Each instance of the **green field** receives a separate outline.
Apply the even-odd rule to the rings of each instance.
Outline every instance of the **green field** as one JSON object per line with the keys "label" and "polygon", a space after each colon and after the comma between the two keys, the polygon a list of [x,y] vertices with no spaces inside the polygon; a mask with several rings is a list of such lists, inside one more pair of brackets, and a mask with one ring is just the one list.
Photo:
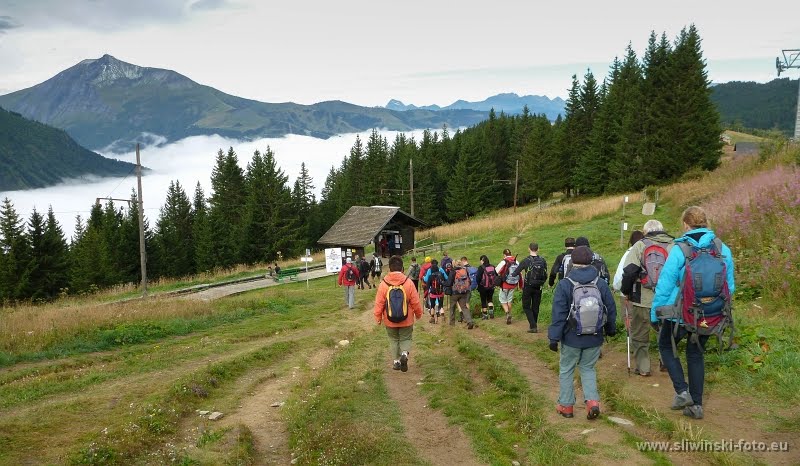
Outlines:
{"label": "green field", "polygon": [[[291,283],[210,302],[165,298],[108,304],[74,302],[31,310],[3,310],[0,319],[0,464],[8,464],[414,464],[798,464],[800,428],[799,394],[800,357],[794,336],[799,324],[793,308],[743,293],[736,298],[739,350],[707,354],[705,420],[691,421],[669,408],[673,392],[668,376],[657,372],[650,379],[627,375],[625,356],[626,341],[620,316],[618,336],[608,340],[598,366],[603,415],[597,421],[586,421],[578,404],[574,420],[556,416],[558,354],[548,351],[545,333],[529,334],[517,294],[511,326],[502,319],[479,321],[476,329],[423,322],[416,325],[409,373],[391,371],[384,329],[375,325],[371,312],[374,291],[358,291],[356,310],[347,310],[333,276],[304,283]],[[452,258],[467,256],[474,264],[482,253],[497,263],[505,246],[524,257],[529,242],[536,241],[549,264],[562,251],[564,236],[587,236],[613,270],[625,249],[620,244],[621,198],[566,202],[538,212],[532,206],[433,230],[438,242],[460,239],[444,246]],[[690,453],[644,451],[640,442],[729,441],[788,442],[789,452],[696,451]],[[674,235],[683,206],[708,199],[708,191],[694,191],[690,180],[686,185],[662,189],[656,215]],[[624,220],[631,230],[644,224],[640,195],[631,193]],[[761,168],[724,166],[707,179],[746,175]],[[549,324],[552,293],[547,290],[541,306],[540,330]],[[222,412],[224,417],[212,422],[203,411]],[[632,427],[611,422],[610,416],[631,420]],[[475,295],[471,307],[477,316],[479,303]],[[658,358],[653,337],[650,357]]]}

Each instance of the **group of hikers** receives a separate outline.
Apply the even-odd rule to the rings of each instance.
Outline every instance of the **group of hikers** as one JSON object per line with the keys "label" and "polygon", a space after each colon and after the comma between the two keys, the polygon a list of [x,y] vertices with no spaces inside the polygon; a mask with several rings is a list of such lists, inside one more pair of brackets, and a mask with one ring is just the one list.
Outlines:
{"label": "group of hikers", "polygon": [[[385,278],[372,280],[377,289],[373,311],[377,323],[387,327],[394,370],[407,371],[414,324],[426,311],[434,324],[444,317],[443,297],[449,296],[449,324],[456,325],[456,307],[469,330],[475,327],[469,305],[471,291],[478,291],[481,303],[481,319],[494,319],[493,297],[495,288],[499,288],[499,299],[508,325],[512,322],[511,312],[515,291],[522,289],[522,307],[528,321],[528,333],[538,333],[539,310],[543,286],[553,289],[551,320],[547,334],[550,350],[560,352],[560,389],[556,409],[559,415],[572,419],[576,401],[573,379],[576,368],[579,372],[588,419],[597,419],[601,409],[595,369],[605,337],[614,337],[617,332],[617,306],[612,289],[620,293],[628,339],[628,367],[633,353],[636,375],[644,377],[651,376],[649,349],[651,327],[656,333],[662,370],[669,374],[675,393],[671,408],[695,419],[703,419],[704,353],[709,336],[716,335],[721,340],[726,328],[732,331],[731,298],[735,288],[731,251],[708,227],[706,214],[701,207],[689,207],[681,214],[682,234],[676,238],[669,235],[658,220],[650,220],[631,235],[629,248],[622,257],[613,280],[603,257],[591,249],[587,237],[565,238],[565,251],[559,254],[549,269],[535,242],[529,243],[528,256],[518,261],[509,249],[503,250],[503,258],[496,266],[483,254],[477,267],[472,267],[465,256],[454,262],[445,252],[441,260],[426,257],[420,266],[414,257],[405,273],[402,256],[388,258],[389,272]],[[359,277],[349,258],[347,264],[354,272],[343,271],[339,276],[339,284],[354,289]],[[687,380],[677,352],[677,343],[686,337]]]}

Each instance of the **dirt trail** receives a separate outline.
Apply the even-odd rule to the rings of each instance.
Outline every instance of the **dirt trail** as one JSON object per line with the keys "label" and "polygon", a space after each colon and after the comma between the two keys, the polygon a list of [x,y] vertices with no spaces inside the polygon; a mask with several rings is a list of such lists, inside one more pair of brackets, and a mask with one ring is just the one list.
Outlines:
{"label": "dirt trail", "polygon": [[[651,464],[652,461],[634,448],[625,443],[622,431],[623,427],[616,427],[601,420],[590,421],[586,419],[585,412],[581,403],[575,404],[575,418],[566,420],[555,412],[555,401],[558,396],[559,378],[546,364],[535,358],[528,357],[517,348],[495,341],[494,337],[477,327],[471,334],[475,340],[487,346],[504,358],[510,360],[527,379],[533,390],[542,394],[552,401],[552,409],[545,409],[545,417],[549,423],[557,426],[560,433],[570,440],[575,440],[585,437],[586,443],[602,452],[612,446],[614,456],[599,458],[599,463],[606,463],[613,459],[614,463],[630,465]],[[582,398],[580,388],[576,386],[576,397],[579,402]],[[614,415],[604,408],[603,415]],[[632,433],[641,434],[634,428],[630,428]]]}
{"label": "dirt trail", "polygon": [[[602,357],[597,366],[599,378],[616,381],[626,397],[649,409],[655,408],[668,418],[681,422],[686,422],[695,429],[701,429],[715,439],[755,441],[760,442],[789,442],[790,452],[770,453],[749,453],[754,457],[769,464],[790,465],[800,463],[800,449],[791,449],[792,444],[797,440],[797,433],[768,432],[764,423],[767,413],[754,405],[749,398],[735,398],[706,385],[704,396],[705,419],[696,421],[687,418],[679,411],[673,411],[668,408],[675,394],[668,374],[655,371],[651,377],[627,376],[627,363],[624,345],[621,352],[605,344]],[[547,343],[546,327],[541,328],[538,334],[526,334],[527,326],[528,325],[509,325],[508,330],[543,346]],[[653,363],[657,365],[657,360],[652,353]],[[548,372],[555,378],[554,372],[550,368]]]}
{"label": "dirt trail", "polygon": [[[183,299],[209,301],[253,290],[280,285],[283,283],[291,283],[292,281],[277,282],[272,278],[266,278],[264,279],[212,288],[202,291],[185,295],[178,297]],[[304,281],[307,279],[317,279],[332,276],[332,274],[323,269],[311,271],[306,274],[305,272],[298,274],[296,282]]]}

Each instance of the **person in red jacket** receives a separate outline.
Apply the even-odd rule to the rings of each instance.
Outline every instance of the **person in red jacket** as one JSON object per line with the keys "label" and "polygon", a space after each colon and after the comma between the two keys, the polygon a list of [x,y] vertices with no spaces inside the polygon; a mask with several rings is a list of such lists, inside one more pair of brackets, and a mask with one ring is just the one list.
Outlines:
{"label": "person in red jacket", "polygon": [[355,302],[355,288],[359,278],[359,270],[352,262],[351,258],[348,257],[338,276],[338,285],[345,287],[345,303],[348,305],[349,309],[353,309]]}
{"label": "person in red jacket", "polygon": [[512,317],[511,313],[513,301],[514,290],[519,287],[519,275],[512,274],[518,266],[515,256],[511,256],[511,252],[508,248],[503,251],[504,258],[495,269],[498,275],[502,280],[500,287],[500,295],[499,299],[506,316],[506,323],[511,324]]}
{"label": "person in red jacket", "polygon": [[373,312],[377,325],[383,324],[386,328],[393,360],[393,370],[408,371],[408,359],[411,347],[413,331],[413,326],[416,320],[421,318],[423,314],[418,292],[412,281],[403,272],[404,268],[402,258],[398,256],[392,256],[389,260],[389,273],[378,285]]}

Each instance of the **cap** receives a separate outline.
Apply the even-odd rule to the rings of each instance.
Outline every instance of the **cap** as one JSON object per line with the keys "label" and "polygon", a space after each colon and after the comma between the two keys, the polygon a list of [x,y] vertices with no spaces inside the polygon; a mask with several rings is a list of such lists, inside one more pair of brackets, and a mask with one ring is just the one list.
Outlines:
{"label": "cap", "polygon": [[583,246],[590,247],[590,243],[588,239],[588,238],[581,236],[582,237],[578,237],[575,241],[575,245],[578,246]]}
{"label": "cap", "polygon": [[575,245],[575,239],[571,237],[567,237],[566,239],[565,237],[565,247],[574,247]]}
{"label": "cap", "polygon": [[352,262],[351,258],[348,257],[346,260],[346,263],[349,264]]}

